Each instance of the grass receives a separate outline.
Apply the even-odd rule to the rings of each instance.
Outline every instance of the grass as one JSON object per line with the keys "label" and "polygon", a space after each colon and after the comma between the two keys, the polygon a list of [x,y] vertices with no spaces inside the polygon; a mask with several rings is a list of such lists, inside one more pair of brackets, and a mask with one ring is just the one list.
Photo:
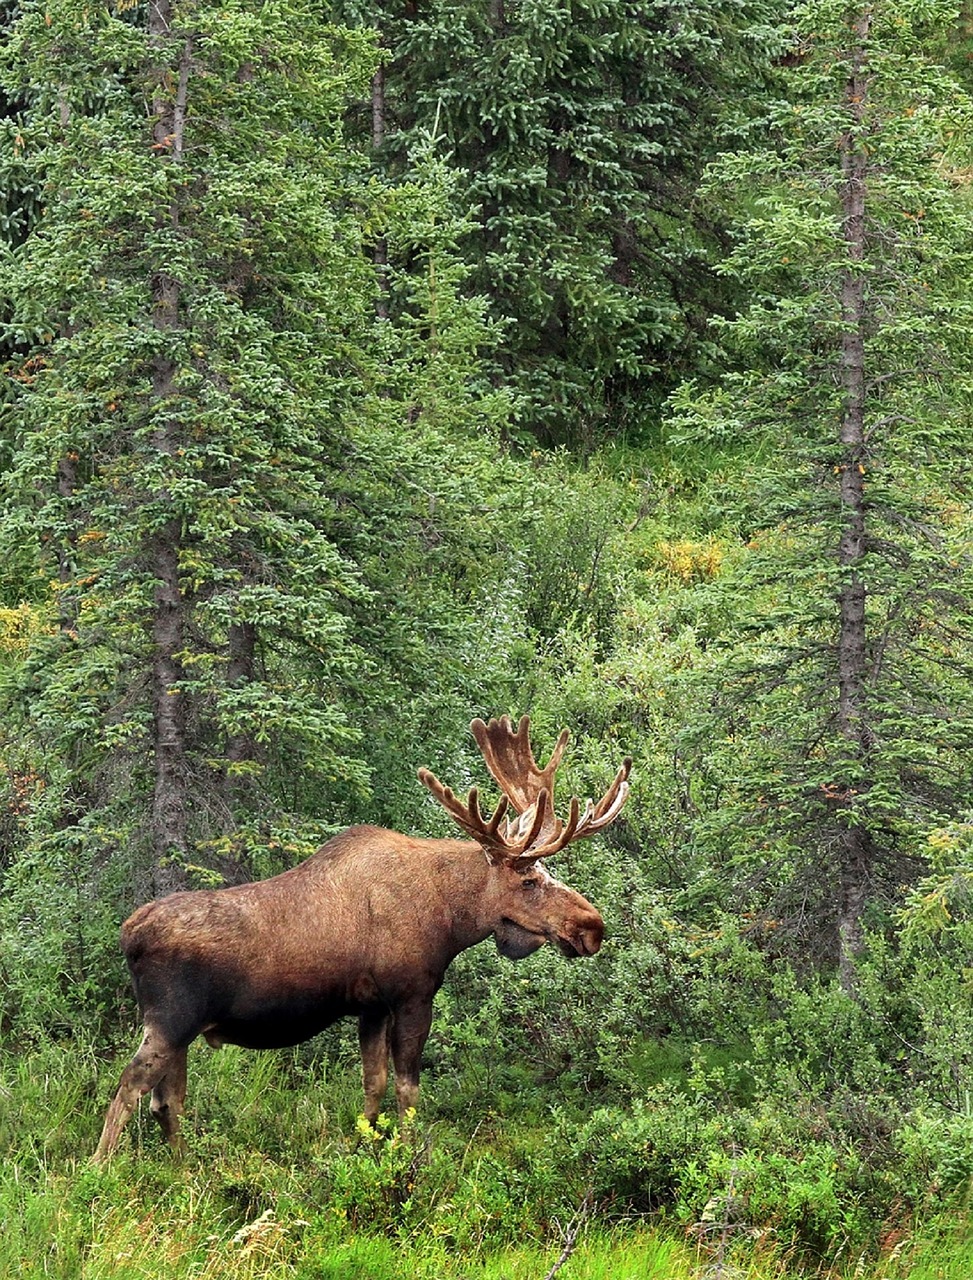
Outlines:
{"label": "grass", "polygon": [[782,1280],[809,1275],[845,1280],[967,1280],[973,1272],[973,1231],[965,1211],[887,1241],[882,1256],[870,1259],[865,1248],[813,1264],[768,1230],[759,1234],[734,1228],[694,1234],[674,1202],[667,1211],[621,1218],[609,1199],[584,1218],[565,1257],[566,1233],[585,1195],[587,1170],[565,1150],[555,1125],[546,1126],[535,1094],[519,1115],[491,1112],[476,1088],[465,1097],[461,1081],[430,1079],[421,1126],[411,1134],[374,1139],[357,1128],[358,1082],[352,1045],[338,1040],[328,1056],[194,1050],[191,1058],[190,1157],[181,1164],[171,1161],[145,1108],[132,1120],[115,1161],[99,1170],[87,1163],[121,1062],[105,1063],[84,1047],[42,1044],[22,1054],[0,1053],[0,1280],[278,1280],[544,1280],[559,1263],[558,1280]]}

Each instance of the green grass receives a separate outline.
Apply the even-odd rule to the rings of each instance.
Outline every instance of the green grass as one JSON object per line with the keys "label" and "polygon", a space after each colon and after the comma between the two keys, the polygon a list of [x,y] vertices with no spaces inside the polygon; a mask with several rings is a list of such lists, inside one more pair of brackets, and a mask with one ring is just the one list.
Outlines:
{"label": "green grass", "polygon": [[[412,1134],[373,1140],[357,1129],[358,1080],[352,1045],[336,1040],[328,1055],[192,1051],[187,1132],[191,1154],[182,1164],[170,1160],[145,1106],[134,1118],[111,1165],[96,1170],[87,1163],[122,1061],[106,1063],[84,1047],[44,1044],[20,1054],[0,1052],[0,1280],[278,1280],[543,1280],[561,1256],[566,1232],[585,1196],[591,1171],[565,1147],[563,1125],[546,1124],[536,1088],[520,1114],[492,1110],[474,1083],[431,1077],[420,1123]],[[850,1241],[839,1257],[812,1259],[769,1228],[758,1233],[729,1226],[694,1231],[677,1199],[655,1215],[623,1214],[608,1196],[585,1218],[558,1276],[562,1280],[777,1280],[809,1275],[848,1280],[968,1280],[973,1273],[973,1229],[963,1208],[922,1230],[899,1228],[878,1257]]]}

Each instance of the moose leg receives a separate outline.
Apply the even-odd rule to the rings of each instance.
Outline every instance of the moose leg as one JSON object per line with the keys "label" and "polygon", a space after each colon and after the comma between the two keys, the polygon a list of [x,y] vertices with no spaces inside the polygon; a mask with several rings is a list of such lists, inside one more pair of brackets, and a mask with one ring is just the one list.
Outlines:
{"label": "moose leg", "polygon": [[432,1001],[424,1001],[403,1007],[397,1012],[392,1027],[391,1042],[397,1104],[400,1121],[404,1119],[408,1111],[415,1108],[418,1101],[421,1055],[431,1026],[432,1016]]}
{"label": "moose leg", "polygon": [[371,1126],[376,1123],[385,1094],[388,1080],[389,1031],[390,1015],[384,1012],[375,1014],[362,1014],[359,1020],[359,1036],[365,1104],[364,1116]]}
{"label": "moose leg", "polygon": [[141,1098],[158,1084],[169,1068],[176,1050],[157,1032],[147,1028],[140,1046],[135,1055],[123,1072],[117,1092],[108,1110],[100,1140],[92,1159],[95,1164],[103,1163],[113,1154],[123,1129]]}
{"label": "moose leg", "polygon": [[185,1142],[179,1131],[180,1117],[183,1111],[187,1087],[187,1048],[173,1050],[167,1071],[152,1090],[151,1112],[160,1125],[167,1141],[177,1154],[184,1155],[186,1149]]}

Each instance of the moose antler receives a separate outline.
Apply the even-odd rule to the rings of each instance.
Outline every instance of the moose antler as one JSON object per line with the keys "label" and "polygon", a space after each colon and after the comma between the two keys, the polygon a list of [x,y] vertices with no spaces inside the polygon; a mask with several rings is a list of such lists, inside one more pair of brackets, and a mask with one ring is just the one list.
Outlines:
{"label": "moose antler", "polygon": [[515,730],[508,716],[486,722],[478,718],[472,721],[470,728],[490,772],[518,813],[524,813],[537,799],[542,790],[547,790],[553,801],[554,777],[570,736],[566,729],[560,733],[553,752],[545,768],[541,769],[534,758],[529,739],[530,718],[525,714]]}
{"label": "moose antler", "polygon": [[[631,758],[627,756],[604,797],[596,805],[590,798],[582,811],[578,797],[572,797],[566,822],[557,817],[553,809],[554,776],[569,738],[568,730],[562,730],[548,764],[542,770],[535,761],[529,742],[529,717],[523,716],[515,730],[508,716],[486,722],[475,718],[470,727],[489,770],[504,794],[489,819],[484,818],[479,807],[477,787],[471,788],[465,805],[427,769],[419,769],[419,778],[464,831],[478,842],[492,860],[509,862],[520,868],[556,853],[575,840],[589,837],[606,828],[618,815],[627,797]],[[505,817],[511,803],[518,814],[518,818]]]}
{"label": "moose antler", "polygon": [[465,803],[427,769],[420,768],[417,776],[461,828],[482,846],[489,856],[498,861],[518,861],[537,838],[545,821],[550,802],[548,792],[542,792],[528,822],[524,823],[523,819],[503,821],[509,807],[509,799],[503,795],[490,818],[485,818],[479,808],[478,788],[471,788]]}

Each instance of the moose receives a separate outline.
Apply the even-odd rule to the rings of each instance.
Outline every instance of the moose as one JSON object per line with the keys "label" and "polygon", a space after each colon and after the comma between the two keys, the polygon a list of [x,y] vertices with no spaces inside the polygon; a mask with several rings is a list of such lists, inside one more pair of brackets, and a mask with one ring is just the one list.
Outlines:
{"label": "moose", "polygon": [[257,1049],[293,1047],[345,1016],[358,1018],[366,1119],[376,1122],[386,1090],[391,1052],[399,1116],[417,1103],[421,1054],[431,1026],[433,998],[456,955],[492,935],[501,955],[517,961],[551,941],[566,957],[591,956],[602,946],[602,916],[583,896],[557,881],[541,863],[574,841],[593,836],[614,821],[627,797],[631,758],[626,758],[601,801],[582,805],[573,797],[563,820],[554,811],[554,777],[570,735],[563,730],[546,767],[538,767],[530,745],[528,716],[515,727],[507,717],[471,723],[471,732],[502,795],[490,817],[481,812],[476,786],[463,801],[426,769],[419,769],[420,780],[470,840],[418,838],[370,826],[353,826],[331,839],[306,861],[270,879],[215,889],[178,892],[142,905],[122,925],[121,940],[143,1021],[144,1037],[119,1082],[93,1160],[108,1160],[140,1099],[151,1090],[151,1111],[174,1150],[185,1150],[179,1127],[186,1093],[188,1046],[201,1034],[213,1048],[229,1043]]}

